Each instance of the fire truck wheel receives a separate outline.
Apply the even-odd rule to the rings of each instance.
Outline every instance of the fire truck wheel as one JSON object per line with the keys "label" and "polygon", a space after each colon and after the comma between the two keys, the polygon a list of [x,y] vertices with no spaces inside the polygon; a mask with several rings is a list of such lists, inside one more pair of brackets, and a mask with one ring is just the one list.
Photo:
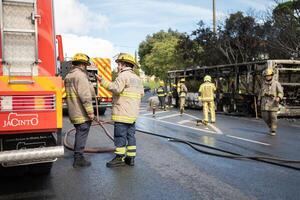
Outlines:
{"label": "fire truck wheel", "polygon": [[48,163],[43,163],[30,165],[30,173],[34,175],[45,175],[50,174],[53,163],[54,162],[50,162]]}

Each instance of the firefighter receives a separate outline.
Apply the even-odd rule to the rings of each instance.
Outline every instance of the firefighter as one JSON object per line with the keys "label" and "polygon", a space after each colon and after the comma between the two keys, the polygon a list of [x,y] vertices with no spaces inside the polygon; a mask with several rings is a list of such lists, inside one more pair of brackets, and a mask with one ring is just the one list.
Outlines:
{"label": "firefighter", "polygon": [[167,98],[168,106],[170,109],[172,106],[173,91],[172,87],[173,89],[173,84],[170,84],[168,91],[168,96],[167,94],[168,100]]}
{"label": "firefighter", "polygon": [[109,82],[105,80],[100,76],[96,76],[98,80],[103,87],[113,92],[113,96],[112,119],[114,122],[114,143],[116,147],[115,153],[115,157],[111,161],[107,162],[106,167],[114,167],[127,165],[134,166],[134,161],[136,153],[135,122],[138,116],[141,98],[144,94],[143,84],[140,78],[134,73],[133,68],[138,66],[134,58],[130,54],[124,53],[120,53],[115,62],[118,64],[118,76],[114,82]]}
{"label": "firefighter", "polygon": [[90,166],[91,162],[85,159],[83,154],[91,124],[94,117],[94,112],[92,103],[92,99],[95,93],[93,86],[89,80],[86,68],[91,65],[89,57],[86,54],[78,53],[73,56],[72,63],[73,67],[67,75],[65,79],[66,99],[68,107],[68,111],[70,120],[72,124],[74,124],[76,130],[74,148],[74,159],[73,166],[74,168],[81,167]]}
{"label": "firefighter", "polygon": [[149,103],[149,108],[152,110],[153,114],[152,116],[155,117],[155,113],[156,109],[157,108],[159,104],[159,100],[157,96],[156,95],[151,97],[150,97],[148,101]]}
{"label": "firefighter", "polygon": [[276,135],[277,123],[277,112],[279,109],[279,104],[283,97],[283,90],[281,84],[273,78],[274,73],[272,68],[267,68],[263,73],[265,80],[262,86],[259,96],[259,103],[261,107],[261,114],[263,119],[268,126],[270,130],[269,129],[269,133],[272,137]]}
{"label": "firefighter", "polygon": [[202,101],[203,109],[203,113],[204,117],[203,122],[206,126],[209,120],[208,113],[209,111],[211,115],[211,123],[215,123],[216,120],[215,113],[214,94],[216,90],[215,84],[212,83],[212,81],[211,76],[207,75],[204,78],[204,83],[200,85],[199,90],[199,100]]}
{"label": "firefighter", "polygon": [[160,81],[159,83],[160,85],[158,89],[157,88],[157,93],[159,100],[159,104],[160,108],[166,110],[165,99],[167,94],[164,86],[164,81]]}
{"label": "firefighter", "polygon": [[185,102],[187,93],[187,88],[185,84],[185,80],[186,79],[182,78],[181,77],[180,82],[178,85],[177,92],[178,92],[179,100],[179,104],[180,114],[182,115],[184,111]]}

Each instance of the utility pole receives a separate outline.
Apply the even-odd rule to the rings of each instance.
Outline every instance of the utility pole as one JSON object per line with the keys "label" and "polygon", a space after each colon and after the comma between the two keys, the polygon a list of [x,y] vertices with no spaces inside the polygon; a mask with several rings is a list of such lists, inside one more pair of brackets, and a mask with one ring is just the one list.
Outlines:
{"label": "utility pole", "polygon": [[216,33],[216,11],[215,0],[213,0],[213,32]]}

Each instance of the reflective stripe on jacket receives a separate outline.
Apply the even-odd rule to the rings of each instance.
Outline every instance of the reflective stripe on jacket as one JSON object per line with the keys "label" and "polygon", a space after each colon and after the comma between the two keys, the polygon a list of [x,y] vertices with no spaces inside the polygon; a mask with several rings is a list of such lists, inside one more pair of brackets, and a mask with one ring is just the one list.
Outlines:
{"label": "reflective stripe on jacket", "polygon": [[64,82],[66,90],[66,100],[68,107],[69,116],[71,123],[76,124],[81,124],[87,121],[91,121],[87,115],[93,113],[92,97],[95,96],[95,92],[93,87],[87,76],[86,71],[80,68],[76,67],[74,67],[66,76]]}
{"label": "reflective stripe on jacket", "polygon": [[139,113],[139,109],[142,95],[144,95],[144,91],[142,82],[140,78],[135,74],[131,68],[124,68],[118,75],[118,76],[114,82],[109,82],[103,79],[102,78],[101,85],[112,92],[113,96],[112,119],[113,121],[118,122],[127,123],[131,124],[135,122]]}
{"label": "reflective stripe on jacket", "polygon": [[166,93],[164,87],[160,86],[157,90],[157,95],[160,97],[166,96]]}
{"label": "reflective stripe on jacket", "polygon": [[200,95],[199,100],[204,101],[214,101],[214,94],[216,90],[216,88],[214,84],[209,82],[204,82],[204,83],[200,85],[199,90]]}
{"label": "reflective stripe on jacket", "polygon": [[279,109],[279,102],[275,101],[275,98],[278,97],[281,99],[283,98],[284,92],[283,94],[283,89],[280,83],[277,81],[273,79],[273,80],[269,82],[267,81],[264,82],[259,96],[259,100],[261,100],[261,110],[264,111],[278,111]]}

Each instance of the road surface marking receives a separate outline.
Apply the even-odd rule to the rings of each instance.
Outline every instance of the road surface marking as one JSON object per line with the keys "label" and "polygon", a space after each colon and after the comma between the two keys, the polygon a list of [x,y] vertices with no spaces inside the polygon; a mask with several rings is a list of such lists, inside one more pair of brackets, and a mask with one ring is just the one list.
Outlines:
{"label": "road surface marking", "polygon": [[196,128],[188,126],[175,123],[170,122],[157,119],[153,118],[146,117],[140,116],[140,118],[145,118],[150,120],[157,121],[162,123],[169,124],[182,127],[194,130],[206,132],[209,133],[218,134],[220,134],[213,131],[199,128]]}
{"label": "road surface marking", "polygon": [[228,137],[229,137],[241,140],[250,142],[263,145],[267,146],[271,145],[270,144],[257,141],[248,139],[235,136],[229,135],[225,135]]}
{"label": "road surface marking", "polygon": [[181,115],[179,114],[181,113],[176,113],[174,114],[168,115],[156,118],[156,119],[160,119],[158,120],[163,119],[173,117]]}
{"label": "road surface marking", "polygon": [[[164,113],[169,111],[157,111],[159,112],[155,112],[155,114]],[[154,114],[152,112],[151,113],[143,114],[145,116]]]}
{"label": "road surface marking", "polygon": [[197,120],[199,120],[201,119],[197,117],[189,114],[183,113],[184,115],[188,116]]}
{"label": "road surface marking", "polygon": [[182,124],[190,122],[193,122],[190,120],[181,120],[183,121],[179,121],[178,124]]}
{"label": "road surface marking", "polygon": [[208,126],[214,130],[216,132],[220,134],[223,134],[223,132],[218,128],[212,124],[208,123]]}
{"label": "road surface marking", "polygon": [[[212,129],[219,134],[223,134],[223,133],[220,129],[213,125],[209,123],[209,124],[206,125],[208,126]],[[184,113],[184,115],[186,115],[197,120],[201,120],[197,117],[189,114]]]}

